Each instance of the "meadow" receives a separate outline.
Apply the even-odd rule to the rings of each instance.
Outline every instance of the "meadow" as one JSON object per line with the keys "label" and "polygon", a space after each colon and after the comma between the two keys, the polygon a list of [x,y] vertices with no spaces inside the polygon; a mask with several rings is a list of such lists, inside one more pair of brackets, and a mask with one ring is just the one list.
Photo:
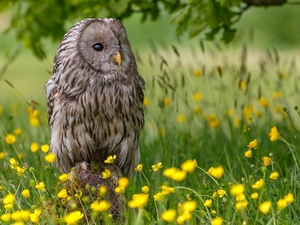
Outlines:
{"label": "meadow", "polygon": [[[258,52],[247,46],[235,49],[214,45],[209,48],[198,43],[189,48],[185,48],[179,43],[172,45],[152,43],[150,51],[135,52],[139,70],[146,82],[145,101],[145,125],[141,138],[141,160],[134,173],[129,179],[121,178],[115,191],[125,202],[124,212],[125,224],[210,224],[214,225],[227,224],[300,224],[299,190],[300,162],[299,136],[300,114],[298,107],[299,77],[300,67],[299,54],[272,49]],[[0,115],[0,224],[100,224],[100,220],[107,224],[116,224],[110,211],[111,203],[105,197],[106,191],[104,187],[97,190],[91,188],[91,192],[98,193],[98,199],[92,203],[78,190],[74,193],[67,192],[64,185],[70,178],[70,174],[63,174],[54,167],[55,158],[49,149],[50,131],[48,127],[45,100],[41,93],[42,86],[31,99],[19,87],[23,81],[9,77],[0,81],[6,92],[6,96],[1,96]],[[113,163],[114,158],[110,157],[106,163]]]}

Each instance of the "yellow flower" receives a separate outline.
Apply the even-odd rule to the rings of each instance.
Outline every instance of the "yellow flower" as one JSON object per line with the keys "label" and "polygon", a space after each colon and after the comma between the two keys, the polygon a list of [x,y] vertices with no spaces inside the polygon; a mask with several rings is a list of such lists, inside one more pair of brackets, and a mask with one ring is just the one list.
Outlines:
{"label": "yellow flower", "polygon": [[136,194],[132,196],[132,199],[128,201],[128,206],[131,208],[142,208],[146,205],[148,201],[149,195],[145,193],[139,193],[141,194]]}
{"label": "yellow flower", "polygon": [[280,136],[280,134],[277,129],[275,125],[274,127],[272,127],[270,132],[269,135],[271,141],[273,142],[278,140]]}
{"label": "yellow flower", "polygon": [[6,213],[2,215],[0,216],[2,217],[0,217],[2,221],[7,222],[9,222],[11,219],[11,214],[10,213]]}
{"label": "yellow flower", "polygon": [[13,204],[5,204],[4,207],[6,210],[11,210],[13,208]]}
{"label": "yellow flower", "polygon": [[126,177],[121,177],[120,179],[119,177],[118,184],[120,186],[126,188],[127,187],[129,183],[129,179]]}
{"label": "yellow flower", "polygon": [[94,211],[98,212],[102,212],[106,211],[111,207],[111,203],[105,200],[102,200],[100,201],[97,200],[95,201],[91,204],[91,209]]}
{"label": "yellow flower", "polygon": [[80,219],[81,220],[82,219],[84,215],[83,213],[79,211],[76,211],[68,214],[64,217],[64,221],[69,225],[74,225],[78,223]]}
{"label": "yellow flower", "polygon": [[202,111],[200,107],[195,107],[193,110],[194,114],[198,114],[197,115],[201,114]]}
{"label": "yellow flower", "polygon": [[118,185],[115,189],[115,192],[119,194],[124,193],[125,189],[125,187],[119,186]]}
{"label": "yellow flower", "polygon": [[51,153],[48,153],[44,158],[46,162],[51,163],[55,162],[56,161],[56,157],[55,154]]}
{"label": "yellow flower", "polygon": [[5,138],[5,142],[8,144],[14,144],[16,141],[16,136],[12,134],[7,134]]}
{"label": "yellow flower", "polygon": [[33,142],[30,147],[31,151],[33,152],[37,152],[38,151],[40,147],[39,146],[36,142]]}
{"label": "yellow flower", "polygon": [[270,165],[272,161],[271,158],[270,158],[266,156],[265,156],[261,158],[263,159],[262,160],[265,167],[266,166]]}
{"label": "yellow flower", "polygon": [[202,73],[202,71],[198,69],[197,69],[193,71],[193,75],[196,77],[201,77]]}
{"label": "yellow flower", "polygon": [[36,209],[35,208],[34,213],[30,213],[29,218],[30,216],[30,221],[36,223],[38,223],[40,220],[40,216],[42,211],[40,209]]}
{"label": "yellow flower", "polygon": [[70,179],[70,173],[66,174],[65,173],[59,176],[59,180],[63,183]]}
{"label": "yellow flower", "polygon": [[244,154],[245,157],[252,158],[252,150],[250,149],[248,149]]}
{"label": "yellow flower", "polygon": [[252,118],[253,110],[253,106],[249,105],[247,106],[245,106],[243,110],[243,114],[246,120],[247,119],[248,120],[251,116]]}
{"label": "yellow flower", "polygon": [[217,217],[213,219],[212,218],[211,225],[222,225],[223,223],[223,219],[221,217]]}
{"label": "yellow flower", "polygon": [[212,205],[212,199],[209,199],[205,201],[203,205],[203,206],[207,207],[211,207]]}
{"label": "yellow flower", "polygon": [[171,102],[169,98],[165,97],[163,100],[163,104],[164,106],[168,106]]}
{"label": "yellow flower", "polygon": [[167,195],[171,193],[175,193],[175,189],[173,187],[169,187],[165,185],[162,185],[161,188],[162,191],[160,192],[164,195]]}
{"label": "yellow flower", "polygon": [[163,171],[163,175],[166,177],[171,179],[175,181],[180,181],[184,180],[186,176],[186,172],[177,168],[173,167],[169,168],[168,168]]}
{"label": "yellow flower", "polygon": [[4,197],[2,201],[4,205],[10,204],[14,204],[15,200],[14,195],[10,193],[8,194]]}
{"label": "yellow flower", "polygon": [[192,214],[190,212],[186,211],[184,211],[183,214],[182,214],[179,216],[178,217],[176,220],[177,224],[181,225],[184,224],[184,223],[192,218]]}
{"label": "yellow flower", "polygon": [[102,197],[105,196],[105,195],[107,191],[107,190],[106,186],[102,185],[99,187],[99,189],[98,196]]}
{"label": "yellow flower", "polygon": [[111,174],[110,170],[109,169],[105,169],[102,173],[102,178],[105,179],[110,178]]}
{"label": "yellow flower", "polygon": [[259,205],[259,211],[263,213],[264,214],[268,214],[270,211],[272,205],[270,201],[266,201],[262,203]]}
{"label": "yellow flower", "polygon": [[172,209],[169,209],[167,210],[161,214],[162,221],[163,220],[167,222],[171,223],[175,220],[176,214],[176,210]]}
{"label": "yellow flower", "polygon": [[18,136],[21,136],[22,134],[22,129],[20,128],[18,128],[14,130],[14,134]]}
{"label": "yellow flower", "polygon": [[195,159],[194,160],[188,159],[190,160],[187,160],[181,164],[181,169],[186,172],[191,173],[194,171],[197,166],[197,163]]}
{"label": "yellow flower", "polygon": [[264,180],[262,178],[260,179],[259,180],[255,182],[256,183],[251,186],[253,189],[261,189],[264,184]]}
{"label": "yellow flower", "polygon": [[197,92],[193,94],[193,98],[195,102],[197,102],[201,101],[202,97],[202,94],[199,92]]}
{"label": "yellow flower", "polygon": [[17,172],[17,173],[20,177],[26,170],[23,166],[23,168],[18,166],[15,167],[17,168],[15,168]]}
{"label": "yellow flower", "polygon": [[18,164],[18,163],[14,158],[10,158],[9,162],[10,160],[10,166],[12,169],[16,169],[16,168]]}
{"label": "yellow flower", "polygon": [[143,165],[142,164],[138,164],[136,168],[135,167],[135,171],[142,171]]}
{"label": "yellow flower", "polygon": [[283,72],[279,72],[279,77],[282,79],[286,78],[287,75]]}
{"label": "yellow flower", "polygon": [[69,197],[69,196],[66,189],[65,188],[63,189],[59,192],[57,196],[62,199],[65,199]]}
{"label": "yellow flower", "polygon": [[242,201],[237,201],[235,205],[235,208],[238,210],[242,210],[246,208],[248,204],[248,201],[244,200]]}
{"label": "yellow flower", "polygon": [[41,146],[41,150],[46,153],[49,151],[49,146],[50,145],[46,144]]}
{"label": "yellow flower", "polygon": [[30,197],[30,191],[28,189],[24,189],[26,190],[23,190],[21,194],[22,194],[22,196],[26,198]]}
{"label": "yellow flower", "polygon": [[287,207],[287,203],[286,200],[282,199],[279,199],[277,202],[277,206],[278,210],[282,210],[286,208]]}
{"label": "yellow flower", "polygon": [[287,203],[291,203],[294,202],[294,197],[292,193],[288,193],[284,198],[284,199]]}
{"label": "yellow flower", "polygon": [[242,90],[246,90],[247,86],[247,82],[244,80],[240,80],[238,84],[240,89]]}
{"label": "yellow flower", "polygon": [[272,172],[269,177],[269,178],[273,180],[277,180],[279,176],[279,173],[277,172]]}
{"label": "yellow flower", "polygon": [[40,183],[36,185],[35,188],[39,190],[44,191],[45,190],[45,186],[44,182],[38,182]]}
{"label": "yellow flower", "polygon": [[0,159],[4,159],[5,157],[5,153],[4,152],[0,152]]}
{"label": "yellow flower", "polygon": [[109,164],[113,164],[116,159],[116,155],[112,155],[114,156],[108,156],[108,158],[103,162]]}
{"label": "yellow flower", "polygon": [[273,94],[273,98],[278,99],[282,98],[282,95],[280,91],[274,91]]}
{"label": "yellow flower", "polygon": [[262,97],[259,99],[259,104],[265,108],[268,108],[270,104],[268,100],[266,98]]}
{"label": "yellow flower", "polygon": [[148,107],[150,105],[150,101],[148,97],[147,99],[145,96],[144,100],[143,105],[144,103],[144,106]]}
{"label": "yellow flower", "polygon": [[253,193],[252,193],[250,197],[255,200],[258,198],[258,194],[259,193],[255,192]]}
{"label": "yellow flower", "polygon": [[219,167],[214,167],[216,168],[212,167],[210,168],[207,173],[213,177],[219,179],[223,177],[224,172],[224,168],[221,166],[217,166]]}
{"label": "yellow flower", "polygon": [[148,186],[144,186],[141,188],[143,193],[148,193],[149,191],[149,187]]}
{"label": "yellow flower", "polygon": [[159,170],[159,169],[163,167],[162,164],[162,162],[160,162],[156,164],[151,166],[152,168],[151,172],[152,171],[155,172]]}
{"label": "yellow flower", "polygon": [[257,139],[254,139],[254,140],[250,142],[247,146],[249,148],[256,148],[257,146]]}
{"label": "yellow flower", "polygon": [[187,119],[185,115],[178,115],[177,117],[177,121],[178,123],[182,123],[186,122]]}
{"label": "yellow flower", "polygon": [[23,222],[29,220],[29,216],[30,212],[29,210],[18,210],[14,212],[11,215],[11,219],[18,222]]}
{"label": "yellow flower", "polygon": [[245,188],[243,184],[235,184],[237,185],[232,185],[232,187],[230,189],[230,194],[235,197],[236,197],[244,193],[245,189]]}
{"label": "yellow flower", "polygon": [[156,193],[153,197],[154,197],[154,201],[160,201],[164,198],[164,194],[163,196],[162,192],[160,192]]}
{"label": "yellow flower", "polygon": [[220,198],[222,198],[226,193],[226,191],[222,189],[218,189],[217,192]]}
{"label": "yellow flower", "polygon": [[218,197],[218,193],[215,191],[212,196],[214,198]]}
{"label": "yellow flower", "polygon": [[39,121],[38,117],[32,116],[29,117],[29,122],[32,127],[36,127],[40,125],[40,121]]}

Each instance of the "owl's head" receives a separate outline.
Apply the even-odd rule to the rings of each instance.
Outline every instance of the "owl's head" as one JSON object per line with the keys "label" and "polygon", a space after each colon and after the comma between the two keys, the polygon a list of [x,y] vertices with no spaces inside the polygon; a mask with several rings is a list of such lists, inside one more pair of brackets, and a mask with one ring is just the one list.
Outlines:
{"label": "owl's head", "polygon": [[[115,19],[109,19],[105,18],[103,19],[84,19],[73,26],[66,34],[63,39],[57,52],[57,55],[55,61],[60,61],[64,57],[60,57],[60,55],[69,55],[68,59],[72,58],[72,64],[77,64],[77,66],[83,69],[89,68],[89,70],[93,70],[99,74],[104,76],[106,75],[123,74],[129,71],[136,70],[136,64],[134,56],[131,50],[130,44],[127,37],[125,29],[121,22]],[[70,52],[72,52],[72,56],[70,56]],[[65,67],[67,65],[63,63]]]}

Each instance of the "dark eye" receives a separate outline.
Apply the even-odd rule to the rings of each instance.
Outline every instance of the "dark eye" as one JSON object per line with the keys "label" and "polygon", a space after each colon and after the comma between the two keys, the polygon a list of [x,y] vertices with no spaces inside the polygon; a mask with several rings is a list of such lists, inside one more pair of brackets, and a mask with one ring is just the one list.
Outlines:
{"label": "dark eye", "polygon": [[103,46],[101,43],[97,43],[93,45],[93,49],[96,51],[102,51],[104,47]]}

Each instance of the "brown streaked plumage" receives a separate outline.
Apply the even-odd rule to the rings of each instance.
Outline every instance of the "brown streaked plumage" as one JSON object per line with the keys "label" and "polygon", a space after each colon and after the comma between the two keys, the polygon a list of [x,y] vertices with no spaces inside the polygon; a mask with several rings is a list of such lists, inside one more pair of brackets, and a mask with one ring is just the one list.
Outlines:
{"label": "brown streaked plumage", "polygon": [[139,136],[144,123],[143,113],[144,85],[144,80],[138,73],[135,59],[128,40],[125,29],[120,21],[113,19],[84,19],[73,26],[65,35],[57,50],[54,61],[53,74],[45,86],[48,103],[48,117],[49,125],[52,131],[51,148],[57,159],[57,166],[67,173],[78,163],[85,162],[92,164],[103,165],[106,158],[111,155],[118,155],[115,163],[120,169],[124,176],[128,176],[138,163],[139,159]]}

